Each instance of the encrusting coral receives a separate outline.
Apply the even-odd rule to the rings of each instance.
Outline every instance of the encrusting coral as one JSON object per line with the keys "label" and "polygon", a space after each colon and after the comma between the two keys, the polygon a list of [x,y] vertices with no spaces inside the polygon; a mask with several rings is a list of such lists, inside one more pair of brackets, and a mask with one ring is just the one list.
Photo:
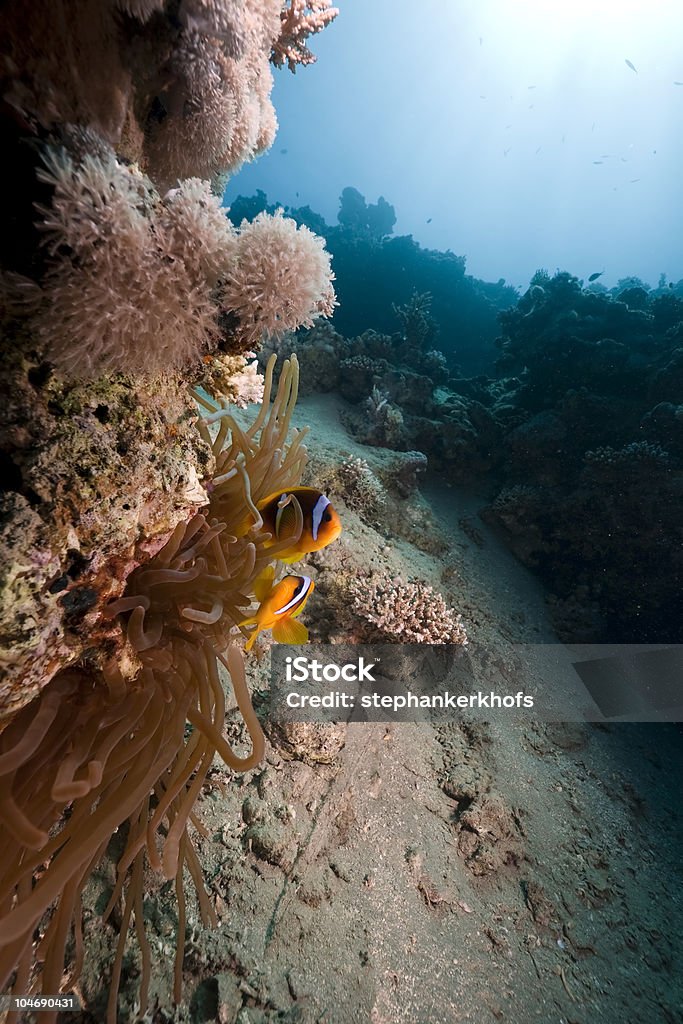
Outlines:
{"label": "encrusting coral", "polygon": [[[0,496],[0,722],[32,700],[59,670],[84,657],[98,666],[112,646],[112,625],[100,615],[107,601],[120,595],[130,572],[158,552],[179,522],[185,521],[208,502],[202,481],[214,471],[211,450],[196,434],[196,410],[184,382],[173,374],[158,378],[153,389],[136,379],[119,375],[86,382],[67,381],[22,350],[15,332],[2,362],[3,380],[0,390],[0,448],[3,471],[3,492]],[[246,365],[243,357],[225,357],[235,369]],[[214,359],[209,370],[219,365],[223,360]]]}
{"label": "encrusting coral", "polygon": [[[175,998],[180,999],[185,923],[184,868],[194,881],[203,922],[214,921],[188,824],[203,832],[192,810],[216,752],[230,768],[244,771],[257,765],[264,753],[263,734],[250,702],[241,651],[232,637],[244,615],[256,576],[278,555],[281,545],[269,545],[256,504],[266,494],[298,483],[305,463],[304,430],[287,442],[299,378],[296,359],[285,363],[274,402],[270,402],[274,358],[268,366],[262,408],[249,429],[239,428],[226,401],[214,402],[197,393],[205,412],[199,428],[216,461],[207,506],[188,521],[179,523],[162,550],[130,576],[124,595],[109,606],[108,615],[123,622],[127,645],[97,674],[80,667],[60,672],[33,703],[24,708],[0,734],[0,856],[0,982],[5,986],[13,976],[13,990],[55,992],[62,988],[66,946],[73,926],[74,956],[67,984],[77,979],[84,957],[79,905],[83,886],[117,828],[127,823],[127,840],[118,864],[116,884],[104,917],[123,899],[122,923],[111,979],[108,1021],[116,1021],[116,999],[131,916],[142,955],[140,1010],[145,1012],[150,975],[150,953],[143,926],[143,871],[145,857],[166,879],[174,879],[178,900],[178,940],[175,967]],[[238,757],[223,736],[225,698],[220,675],[226,669],[253,743],[251,754]],[[37,974],[34,961],[44,964]]]}

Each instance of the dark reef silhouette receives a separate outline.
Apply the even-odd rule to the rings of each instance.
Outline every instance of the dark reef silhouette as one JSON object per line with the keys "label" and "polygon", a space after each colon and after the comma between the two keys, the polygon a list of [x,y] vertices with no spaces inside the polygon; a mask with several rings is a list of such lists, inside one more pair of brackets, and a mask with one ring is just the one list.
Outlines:
{"label": "dark reef silhouette", "polygon": [[[516,556],[544,580],[559,636],[566,641],[676,642],[683,610],[683,531],[680,514],[683,478],[683,281],[668,284],[663,274],[655,289],[636,278],[624,278],[611,290],[597,281],[588,285],[569,273],[537,271],[523,296],[502,282],[492,286],[465,275],[464,258],[423,249],[410,238],[389,238],[395,214],[384,198],[369,206],[356,190],[347,188],[341,196],[339,226],[331,228],[307,207],[287,212],[324,235],[333,254],[341,305],[331,325],[317,326],[294,337],[308,390],[338,391],[352,406],[345,416],[347,428],[363,443],[426,454],[430,470],[446,480],[478,490],[488,502],[482,516],[497,528]],[[268,206],[264,193],[232,204],[230,217],[253,216]]]}
{"label": "dark reef silhouette", "polygon": [[[394,207],[381,196],[375,204],[368,204],[358,190],[348,187],[342,192],[337,225],[331,226],[308,206],[297,208],[284,207],[287,215],[326,239],[326,247],[333,257],[339,303],[332,323],[344,336],[351,337],[368,330],[390,335],[396,328],[391,307],[408,303],[413,293],[430,292],[434,319],[439,326],[440,348],[453,366],[455,358],[468,373],[491,372],[496,356],[497,314],[517,300],[517,291],[502,279],[495,283],[485,282],[466,274],[466,259],[451,252],[424,249],[410,235],[392,237],[395,216]],[[273,212],[283,204],[269,202],[265,193],[260,190],[253,197],[237,197],[230,205],[229,215],[234,224],[253,219],[261,212]]]}

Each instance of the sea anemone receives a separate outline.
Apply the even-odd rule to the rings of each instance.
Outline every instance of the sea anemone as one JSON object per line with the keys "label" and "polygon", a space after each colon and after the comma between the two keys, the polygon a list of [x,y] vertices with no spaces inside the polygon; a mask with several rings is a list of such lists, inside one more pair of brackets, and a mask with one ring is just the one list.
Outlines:
{"label": "sea anemone", "polygon": [[[242,652],[235,638],[257,576],[283,547],[271,544],[256,506],[266,494],[298,484],[305,464],[304,430],[286,443],[299,380],[296,356],[286,362],[271,406],[274,356],[267,365],[263,405],[249,429],[239,428],[226,401],[196,394],[205,412],[198,426],[217,460],[208,507],[177,528],[157,555],[130,575],[124,595],[109,606],[107,614],[123,624],[122,650],[98,674],[84,665],[61,672],[0,734],[0,983],[18,992],[67,990],[79,975],[84,957],[80,894],[118,828],[127,823],[126,843],[117,865],[117,879],[105,916],[123,899],[120,934],[113,965],[107,1020],[115,1023],[118,989],[129,925],[133,916],[142,958],[140,1013],[145,1013],[150,977],[150,952],[143,925],[143,872],[145,859],[167,879],[174,879],[179,904],[174,995],[180,1000],[185,923],[184,868],[188,870],[196,888],[201,915],[206,924],[215,921],[189,825],[204,833],[193,811],[215,753],[234,771],[256,767],[264,753],[263,733],[250,702]],[[253,746],[250,754],[240,758],[223,735],[225,700],[220,671],[227,671]],[[73,928],[75,956],[65,979],[65,952]]]}

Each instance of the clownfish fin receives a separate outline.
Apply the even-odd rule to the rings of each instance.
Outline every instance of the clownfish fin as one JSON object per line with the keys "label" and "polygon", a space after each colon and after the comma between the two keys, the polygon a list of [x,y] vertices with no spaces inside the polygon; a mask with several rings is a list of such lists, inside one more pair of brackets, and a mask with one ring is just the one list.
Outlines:
{"label": "clownfish fin", "polygon": [[275,570],[273,566],[269,565],[257,576],[253,584],[253,591],[256,598],[259,602],[263,602],[272,590],[274,575]]}
{"label": "clownfish fin", "polygon": [[308,641],[309,633],[308,629],[300,622],[290,617],[287,617],[279,622],[273,627],[272,632],[273,639],[280,643],[297,645],[306,643]]}
{"label": "clownfish fin", "polygon": [[283,555],[279,555],[278,557],[281,562],[285,564],[291,564],[300,561],[304,556],[307,552],[295,551],[295,552]]}
{"label": "clownfish fin", "polygon": [[297,505],[300,511],[300,505],[295,495],[290,494],[286,504],[278,507],[275,518],[275,539],[285,538],[292,535],[297,521]]}
{"label": "clownfish fin", "polygon": [[[255,642],[255,641],[261,630],[259,628],[257,624],[256,627],[249,637],[245,645],[245,652],[249,652],[252,648]],[[257,620],[245,620],[245,623],[241,623],[241,625],[249,624]]]}

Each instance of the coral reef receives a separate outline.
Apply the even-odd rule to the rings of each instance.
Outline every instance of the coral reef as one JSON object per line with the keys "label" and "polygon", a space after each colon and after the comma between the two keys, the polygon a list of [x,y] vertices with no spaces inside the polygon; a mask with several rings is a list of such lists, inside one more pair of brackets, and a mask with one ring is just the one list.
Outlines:
{"label": "coral reef", "polygon": [[[486,282],[466,274],[466,259],[449,251],[444,253],[424,248],[410,236],[392,237],[396,216],[393,206],[382,197],[369,204],[357,189],[348,186],[341,194],[337,225],[331,225],[309,207],[285,207],[286,214],[324,237],[334,263],[339,304],[333,320],[334,328],[348,339],[370,331],[389,338],[396,329],[394,309],[412,305],[414,296],[430,295],[431,314],[439,329],[437,346],[426,345],[422,354],[422,373],[432,377],[460,373],[458,367],[469,374],[492,372],[497,354],[495,342],[499,332],[497,314],[513,305],[519,298],[517,290],[502,279],[497,282]],[[270,203],[264,192],[259,190],[254,196],[236,198],[231,204],[231,216],[236,224],[244,217],[252,219],[263,211],[274,212],[281,203]]]}
{"label": "coral reef", "polygon": [[[393,307],[401,329],[392,335],[367,331],[347,339],[329,324],[294,339],[303,361],[317,368],[314,379],[321,390],[337,389],[350,405],[339,413],[351,435],[363,444],[424,453],[432,470],[489,496],[484,518],[496,526],[518,557],[541,576],[549,590],[554,621],[563,640],[669,641],[678,634],[683,590],[682,537],[677,515],[683,470],[683,416],[679,399],[683,385],[683,284],[650,289],[640,281],[624,280],[611,293],[602,288],[586,288],[571,274],[538,272],[517,304],[501,314],[497,375],[469,377],[444,371],[435,343],[428,295],[415,291],[407,305]],[[363,213],[362,197],[346,192],[343,203],[349,226]],[[400,528],[393,522],[391,502],[383,515],[384,525],[405,537],[412,516],[404,511]],[[354,298],[359,311],[363,309],[362,292]]]}
{"label": "coral reef", "polygon": [[144,175],[122,166],[111,152],[106,159],[87,156],[77,165],[65,151],[48,149],[38,178],[55,189],[51,204],[41,210],[49,263],[42,284],[39,309],[35,317],[35,332],[49,359],[67,373],[91,377],[110,370],[152,374],[189,366],[217,343],[220,300],[216,292],[217,283],[227,276],[236,259],[237,236],[220,208],[220,199],[211,195],[208,183],[191,178],[161,201]]}
{"label": "coral reef", "polygon": [[402,448],[404,433],[404,417],[398,406],[390,402],[388,393],[373,385],[373,389],[364,404],[365,415],[362,420],[366,430],[362,436],[360,430],[356,430],[356,435],[364,444],[374,444],[389,448],[398,449]]}
{"label": "coral reef", "polygon": [[492,482],[503,487],[486,510],[486,518],[499,526],[518,557],[541,574],[553,595],[552,608],[559,634],[566,640],[669,641],[679,634],[683,575],[682,536],[677,509],[683,478],[683,427],[677,413],[677,368],[680,362],[680,299],[628,281],[610,293],[585,289],[571,274],[538,274],[516,307],[502,315],[500,378],[487,386],[490,408],[500,438]]}
{"label": "coral reef", "polygon": [[[141,1006],[144,1013],[149,982],[149,951],[144,931],[142,905],[144,859],[176,885],[179,903],[175,996],[179,1000],[185,925],[183,871],[186,866],[196,887],[201,915],[206,924],[216,919],[203,887],[199,862],[187,829],[190,820],[202,831],[192,809],[216,752],[237,771],[255,766],[263,755],[263,736],[249,698],[241,653],[230,636],[243,618],[254,579],[278,554],[278,544],[270,545],[255,503],[268,492],[297,484],[306,459],[300,431],[287,443],[292,410],[297,394],[298,367],[295,360],[285,366],[271,407],[272,361],[266,376],[264,400],[259,414],[248,430],[238,428],[226,403],[200,398],[207,412],[198,425],[215,463],[206,504],[199,513],[178,523],[164,547],[128,576],[124,593],[99,615],[122,622],[125,637],[99,670],[85,661],[60,673],[6,727],[0,736],[1,802],[3,870],[0,880],[4,912],[0,930],[0,961],[3,986],[16,968],[15,990],[25,991],[32,974],[34,929],[39,928],[38,956],[44,968],[32,985],[57,992],[62,979],[66,946],[73,923],[76,949],[71,981],[79,975],[84,955],[80,926],[80,893],[116,829],[128,821],[127,838],[118,866],[117,880],[105,918],[123,898],[122,926],[112,973],[108,1019],[116,1020],[116,997],[131,914],[135,916],[136,936],[142,951]],[[226,703],[219,674],[221,665],[228,672],[252,740],[252,753],[236,755],[222,734]]]}
{"label": "coral reef", "polygon": [[3,679],[0,691],[0,717],[30,701],[58,670],[86,655],[97,662],[110,644],[111,624],[102,621],[101,612],[108,599],[119,595],[131,570],[157,552],[180,521],[186,521],[208,500],[202,482],[214,467],[210,449],[196,436],[195,411],[183,381],[171,375],[159,380],[153,393],[133,377],[115,376],[87,384],[64,381],[45,364],[11,349],[3,361],[2,407],[0,411],[0,450],[2,454],[0,629]]}
{"label": "coral reef", "polygon": [[394,454],[393,458],[381,469],[380,476],[390,492],[395,494],[404,499],[414,495],[418,489],[418,474],[424,473],[427,469],[428,461],[427,456],[418,451],[409,451]]}
{"label": "coral reef", "polygon": [[[0,464],[3,468],[0,618],[5,672],[0,693],[0,976],[16,992],[57,992],[76,983],[85,958],[80,897],[115,833],[116,880],[106,912],[119,936],[109,981],[108,1021],[117,1019],[117,994],[132,920],[141,957],[139,1014],[146,1015],[150,981],[150,950],[143,923],[146,862],[175,888],[178,904],[174,995],[180,999],[187,906],[183,875],[193,881],[202,922],[215,922],[192,837],[206,834],[193,809],[216,753],[235,772],[255,767],[264,755],[264,738],[247,688],[240,633],[256,576],[280,554],[255,506],[268,492],[297,484],[305,465],[304,432],[289,432],[298,385],[297,358],[285,362],[272,404],[274,359],[261,376],[253,354],[264,333],[276,335],[333,312],[332,272],[322,241],[279,213],[239,228],[230,224],[215,193],[223,176],[271,144],[277,124],[269,95],[278,51],[310,61],[304,39],[335,16],[325,3],[307,7],[249,0],[122,0],[36,3],[28,19],[22,5],[12,0],[2,9],[1,122],[12,180],[5,196],[9,227],[0,249],[3,406],[0,416]],[[227,681],[232,687],[252,750],[237,752],[224,736]],[[263,399],[253,423],[238,425],[231,407]]]}
{"label": "coral reef", "polygon": [[3,7],[1,86],[7,112],[27,130],[50,130],[57,125],[72,124],[94,129],[128,161],[137,161],[158,187],[172,187],[179,179],[197,176],[209,178],[235,170],[271,145],[278,125],[271,101],[272,64],[307,64],[313,60],[304,40],[333,20],[337,12],[323,0],[308,5],[297,0],[282,5],[280,0],[184,0],[175,6],[153,0],[86,0],[75,15],[68,0],[39,0],[28,20],[20,0],[14,0]]}
{"label": "coral reef", "polygon": [[296,353],[301,366],[305,366],[305,375],[301,380],[302,395],[337,390],[340,378],[340,352],[345,349],[346,342],[328,321],[320,320],[311,329],[304,329],[287,335],[281,340],[265,340],[259,352],[259,360],[264,366],[270,355],[282,346],[288,352]]}

